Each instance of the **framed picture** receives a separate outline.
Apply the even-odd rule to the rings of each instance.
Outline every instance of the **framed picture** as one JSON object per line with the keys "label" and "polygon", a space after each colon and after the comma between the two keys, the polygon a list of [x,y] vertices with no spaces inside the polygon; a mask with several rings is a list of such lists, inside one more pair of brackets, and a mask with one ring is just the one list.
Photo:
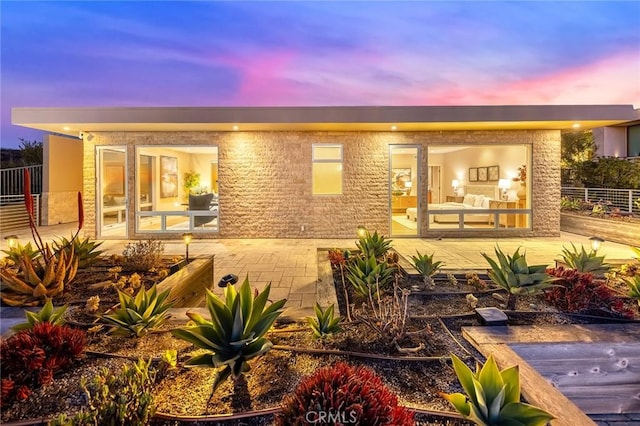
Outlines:
{"label": "framed picture", "polygon": [[488,173],[488,168],[486,167],[479,167],[478,170],[478,181],[485,182],[487,181]]}
{"label": "framed picture", "polygon": [[474,167],[475,168],[469,168],[469,182],[477,182],[478,180],[478,168]]}
{"label": "framed picture", "polygon": [[160,156],[160,175],[161,185],[160,198],[178,197],[178,178],[177,157]]}
{"label": "framed picture", "polygon": [[392,183],[395,190],[405,190],[407,186],[407,183],[411,183],[411,168],[399,168],[397,169],[392,169]]}
{"label": "framed picture", "polygon": [[499,167],[500,166],[497,165],[488,167],[488,181],[498,181],[499,179]]}

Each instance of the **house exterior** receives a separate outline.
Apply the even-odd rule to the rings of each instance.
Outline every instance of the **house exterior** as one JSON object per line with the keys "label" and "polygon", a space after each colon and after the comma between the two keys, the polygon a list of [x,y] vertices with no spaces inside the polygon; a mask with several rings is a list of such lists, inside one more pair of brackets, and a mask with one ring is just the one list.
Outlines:
{"label": "house exterior", "polygon": [[635,119],[632,105],[585,105],[575,106],[341,107],[277,107],[13,108],[12,124],[78,137],[82,140],[82,173],[86,231],[100,238],[180,238],[186,231],[203,238],[352,238],[358,225],[395,237],[472,237],[557,236],[560,231],[560,133],[577,125],[584,129],[611,126]]}
{"label": "house exterior", "polygon": [[635,109],[634,119],[617,125],[593,129],[594,142],[597,148],[596,155],[602,157],[609,157],[632,158],[640,162],[640,109]]}

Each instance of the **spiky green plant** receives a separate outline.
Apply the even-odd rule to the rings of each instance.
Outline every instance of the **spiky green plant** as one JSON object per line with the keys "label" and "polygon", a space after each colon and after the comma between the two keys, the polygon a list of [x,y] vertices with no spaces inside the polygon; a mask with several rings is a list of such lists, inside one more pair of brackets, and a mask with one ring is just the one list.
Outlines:
{"label": "spiky green plant", "polygon": [[14,264],[18,264],[25,254],[33,261],[41,256],[41,252],[37,249],[32,246],[31,242],[26,243],[28,244],[23,245],[16,241],[16,246],[12,247],[8,250],[1,250],[6,254],[8,258],[12,260]]}
{"label": "spiky green plant", "polygon": [[39,312],[33,312],[26,310],[24,311],[27,321],[26,323],[21,323],[11,327],[12,330],[17,331],[29,329],[33,328],[37,323],[48,322],[54,325],[65,325],[64,315],[67,309],[67,305],[54,309],[51,299],[47,299],[46,303]]}
{"label": "spiky green plant", "polygon": [[592,250],[588,253],[582,245],[579,251],[572,242],[571,244],[572,250],[570,250],[563,246],[562,253],[563,261],[569,268],[577,270],[578,272],[598,274],[602,274],[609,271],[612,266],[604,262],[605,256],[597,256],[596,252]]}
{"label": "spiky green plant", "polygon": [[640,260],[640,247],[631,246],[630,249],[634,252],[636,259]]}
{"label": "spiky green plant", "polygon": [[386,287],[392,282],[395,268],[389,266],[386,262],[378,263],[375,256],[371,255],[369,258],[363,258],[362,256],[356,257],[354,262],[346,265],[348,281],[352,284],[355,292],[362,297],[367,297],[371,294],[375,295],[378,288],[382,289]]}
{"label": "spiky green plant", "polygon": [[635,298],[637,301],[640,309],[640,275],[637,275],[633,277],[626,278],[625,281],[629,288],[629,294],[628,292],[629,297]]}
{"label": "spiky green plant", "polygon": [[167,311],[173,306],[172,302],[165,302],[169,295],[169,288],[158,295],[155,284],[149,290],[145,290],[143,286],[134,297],[118,290],[120,304],[118,309],[112,313],[101,317],[101,321],[114,326],[113,332],[117,334],[141,336],[162,324],[167,319]]}
{"label": "spiky green plant", "polygon": [[392,240],[387,239],[376,231],[372,234],[368,231],[366,231],[364,236],[360,237],[356,244],[357,248],[361,251],[364,257],[368,258],[372,256],[379,258],[383,257],[391,247]]}
{"label": "spiky green plant", "polygon": [[417,256],[411,256],[411,263],[422,276],[425,285],[433,286],[434,284],[432,277],[438,270],[443,263],[442,261],[433,262],[433,258],[434,254],[431,255],[423,254],[416,250]]}
{"label": "spiky green plant", "polygon": [[544,410],[528,404],[520,402],[520,393],[519,370],[517,365],[500,371],[491,354],[482,368],[477,362],[475,374],[458,358],[452,354],[453,366],[459,381],[467,395],[460,393],[449,394],[441,393],[439,394],[449,401],[459,413],[479,426],[516,425],[539,426],[546,425],[555,417]]}
{"label": "spiky green plant", "polygon": [[334,316],[334,304],[329,305],[326,309],[323,309],[317,301],[314,307],[315,317],[306,317],[306,321],[310,326],[315,337],[320,338],[328,337],[341,331],[339,324],[342,319],[340,316]]}
{"label": "spiky green plant", "polygon": [[508,292],[509,296],[507,303],[507,309],[515,310],[516,295],[531,294],[535,294],[553,286],[554,279],[546,273],[547,265],[538,265],[528,266],[526,261],[525,254],[521,255],[518,248],[513,255],[505,255],[497,245],[495,251],[498,261],[497,263],[485,253],[481,253],[491,266],[491,269],[488,274],[491,279],[495,284]]}
{"label": "spiky green plant", "polygon": [[92,241],[88,236],[83,240],[73,237],[69,240],[62,236],[59,241],[55,241],[53,244],[56,255],[61,251],[65,251],[69,256],[71,249],[72,244],[73,246],[75,255],[79,258],[79,268],[83,268],[95,262],[103,252],[96,249],[104,242]]}
{"label": "spiky green plant", "polygon": [[261,293],[254,296],[247,276],[237,292],[233,285],[226,286],[224,300],[207,290],[206,303],[211,319],[207,320],[197,313],[190,312],[186,313],[196,325],[172,330],[174,336],[187,341],[207,351],[206,353],[194,356],[186,362],[184,366],[197,366],[213,368],[222,367],[214,382],[213,391],[232,374],[235,380],[251,369],[248,361],[269,351],[273,345],[265,336],[268,331],[282,311],[280,309],[286,304],[286,298],[267,305],[270,289],[269,283]]}

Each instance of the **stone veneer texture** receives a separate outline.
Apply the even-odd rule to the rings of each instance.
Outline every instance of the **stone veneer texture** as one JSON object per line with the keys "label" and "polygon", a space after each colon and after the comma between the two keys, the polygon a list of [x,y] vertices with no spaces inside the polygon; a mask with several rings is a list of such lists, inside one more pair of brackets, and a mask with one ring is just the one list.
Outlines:
{"label": "stone veneer texture", "polygon": [[[531,177],[533,214],[532,229],[501,230],[500,236],[557,236],[560,231],[560,131],[514,131],[351,132],[95,132],[92,141],[84,141],[84,164],[85,230],[95,230],[96,193],[95,146],[100,145],[126,146],[130,171],[127,184],[130,195],[135,193],[135,175],[133,171],[136,145],[191,145],[218,146],[219,154],[220,232],[211,236],[222,238],[353,238],[358,224],[389,235],[389,145],[408,144],[421,146],[421,193],[427,193],[427,149],[430,144],[470,145],[530,144],[533,153]],[[311,196],[312,143],[341,143],[344,148],[343,177],[343,195]],[[423,237],[455,236],[496,236],[496,232],[465,230],[428,230],[426,215],[421,215],[420,232]],[[133,237],[150,237],[158,234],[135,234],[134,220],[129,220],[129,235]],[[129,217],[134,217],[134,205],[130,202]],[[424,199],[419,207],[423,212],[426,206]]]}

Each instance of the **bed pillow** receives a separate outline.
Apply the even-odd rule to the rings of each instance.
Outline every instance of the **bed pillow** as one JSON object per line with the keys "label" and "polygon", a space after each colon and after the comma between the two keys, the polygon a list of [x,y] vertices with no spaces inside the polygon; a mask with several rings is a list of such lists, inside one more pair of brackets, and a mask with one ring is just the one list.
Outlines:
{"label": "bed pillow", "polygon": [[472,194],[466,194],[463,199],[463,204],[471,205],[472,206],[474,205],[476,196]]}
{"label": "bed pillow", "polygon": [[491,199],[485,197],[483,200],[481,207],[481,208],[485,209],[489,209],[490,207],[490,203]]}
{"label": "bed pillow", "polygon": [[477,195],[475,198],[475,200],[473,206],[476,207],[482,207],[483,202],[485,198],[484,195]]}

